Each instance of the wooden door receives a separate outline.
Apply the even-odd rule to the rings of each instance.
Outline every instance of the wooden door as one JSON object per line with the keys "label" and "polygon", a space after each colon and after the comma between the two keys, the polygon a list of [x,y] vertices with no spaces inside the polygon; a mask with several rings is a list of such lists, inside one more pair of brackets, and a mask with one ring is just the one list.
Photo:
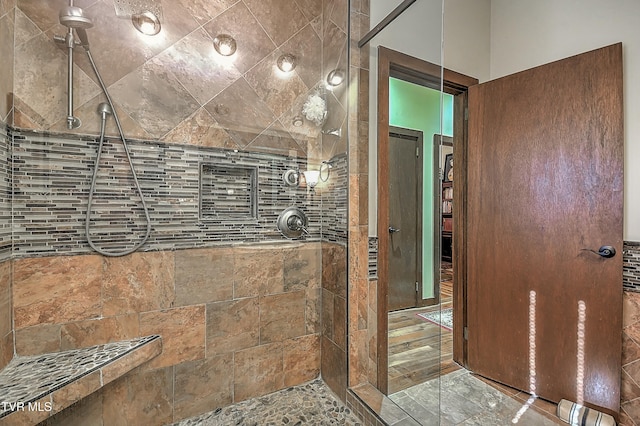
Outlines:
{"label": "wooden door", "polygon": [[[612,414],[619,411],[621,364],[622,297],[623,155],[622,47],[617,44],[474,86],[469,89],[469,123],[467,225],[468,365],[471,370],[494,380],[556,402],[564,397]],[[612,246],[616,252],[615,257],[603,257],[597,253],[601,246]]]}
{"label": "wooden door", "polygon": [[388,268],[389,272],[388,311],[417,307],[418,285],[422,283],[422,265],[421,258],[422,236],[422,145],[423,141],[422,132],[406,129],[391,127],[389,134],[389,226],[385,238],[388,238]]}

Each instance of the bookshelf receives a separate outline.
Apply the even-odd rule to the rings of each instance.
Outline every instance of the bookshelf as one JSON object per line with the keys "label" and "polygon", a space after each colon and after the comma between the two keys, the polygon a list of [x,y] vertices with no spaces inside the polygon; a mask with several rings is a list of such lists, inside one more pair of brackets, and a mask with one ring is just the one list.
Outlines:
{"label": "bookshelf", "polygon": [[441,246],[442,260],[450,262],[452,261],[452,250],[453,228],[453,182],[442,181],[442,222],[441,233],[442,239]]}

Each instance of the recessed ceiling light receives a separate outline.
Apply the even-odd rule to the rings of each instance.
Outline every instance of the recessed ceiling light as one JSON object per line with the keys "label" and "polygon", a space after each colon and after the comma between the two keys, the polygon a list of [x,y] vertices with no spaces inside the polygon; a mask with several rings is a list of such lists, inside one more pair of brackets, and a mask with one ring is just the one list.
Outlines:
{"label": "recessed ceiling light", "polygon": [[277,65],[280,70],[285,73],[289,73],[295,69],[297,64],[296,57],[291,54],[284,54],[279,57],[277,61]]}
{"label": "recessed ceiling light", "polygon": [[214,39],[213,43],[215,49],[220,55],[225,56],[229,56],[233,55],[236,51],[237,47],[236,40],[231,36],[227,34],[218,34]]}
{"label": "recessed ceiling light", "polygon": [[334,69],[328,74],[327,79],[327,84],[332,87],[336,87],[343,83],[343,82],[345,78],[345,72],[339,69]]}
{"label": "recessed ceiling light", "polygon": [[132,22],[134,26],[137,30],[143,34],[151,36],[156,35],[161,31],[161,23],[156,15],[149,11],[146,11],[141,13],[133,15],[132,18]]}

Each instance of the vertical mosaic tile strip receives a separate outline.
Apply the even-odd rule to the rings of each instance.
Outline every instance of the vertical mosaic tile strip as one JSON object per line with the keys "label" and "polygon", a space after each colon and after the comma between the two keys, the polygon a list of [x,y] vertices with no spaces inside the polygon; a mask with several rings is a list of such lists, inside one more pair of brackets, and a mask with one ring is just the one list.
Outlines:
{"label": "vertical mosaic tile strip", "polygon": [[633,242],[625,241],[623,247],[623,288],[627,291],[640,292],[640,242]]}
{"label": "vertical mosaic tile strip", "polygon": [[368,263],[369,265],[369,273],[368,275],[370,280],[377,279],[377,263],[378,241],[378,237],[369,237]]}
{"label": "vertical mosaic tile strip", "polygon": [[[303,188],[291,188],[282,183],[282,174],[289,168],[306,169],[306,158],[152,142],[130,141],[129,146],[135,167],[148,207],[152,224],[151,237],[142,250],[160,250],[203,247],[217,243],[252,242],[283,239],[274,225],[282,209],[294,205],[304,209],[309,221],[309,240],[346,240],[346,154],[337,157],[327,187],[313,192]],[[13,131],[14,255],[23,256],[88,253],[90,249],[86,243],[84,226],[90,183],[97,151],[96,139],[20,131]],[[146,224],[142,209],[121,144],[118,140],[108,140],[105,144],[99,169],[91,217],[91,235],[97,246],[114,250],[130,248],[142,237]],[[229,220],[225,218],[200,218],[200,170],[203,163],[231,169],[257,169],[257,218],[250,220]],[[225,202],[224,198],[209,194],[207,203]]]}
{"label": "vertical mosaic tile strip", "polygon": [[10,171],[11,169],[11,156],[10,143],[11,137],[6,125],[0,123],[0,261],[9,259],[11,252],[11,193],[11,188],[12,184]]}

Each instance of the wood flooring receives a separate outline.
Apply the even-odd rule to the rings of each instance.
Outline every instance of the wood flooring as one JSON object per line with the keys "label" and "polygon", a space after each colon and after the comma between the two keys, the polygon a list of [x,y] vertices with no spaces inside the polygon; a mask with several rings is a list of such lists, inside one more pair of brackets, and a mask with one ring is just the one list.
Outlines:
{"label": "wood flooring", "polygon": [[442,269],[440,290],[441,304],[435,306],[397,311],[389,313],[389,345],[388,392],[391,394],[424,382],[460,368],[452,359],[453,342],[452,337],[452,332],[418,317],[418,313],[435,311],[444,308],[451,307],[453,292],[453,273],[451,264],[443,262]]}

